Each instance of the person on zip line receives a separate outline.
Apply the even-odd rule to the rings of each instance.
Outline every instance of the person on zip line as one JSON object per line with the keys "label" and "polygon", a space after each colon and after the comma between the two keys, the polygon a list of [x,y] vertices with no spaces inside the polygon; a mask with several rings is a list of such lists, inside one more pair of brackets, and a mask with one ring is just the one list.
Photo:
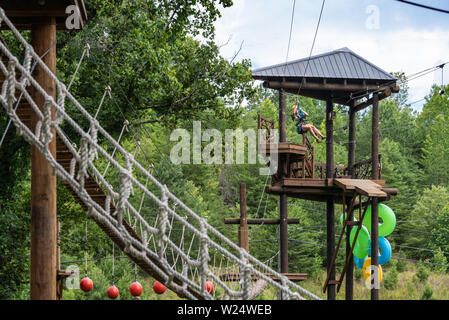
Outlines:
{"label": "person on zip line", "polygon": [[308,115],[300,106],[300,104],[298,100],[297,100],[295,105],[293,106],[292,110],[292,114],[291,116],[294,121],[296,121],[297,130],[296,130],[298,134],[305,134],[306,132],[310,132],[317,142],[317,143],[321,143],[322,142],[317,135],[318,135],[323,139],[325,139],[325,137],[315,126],[311,124],[307,124],[305,120]]}

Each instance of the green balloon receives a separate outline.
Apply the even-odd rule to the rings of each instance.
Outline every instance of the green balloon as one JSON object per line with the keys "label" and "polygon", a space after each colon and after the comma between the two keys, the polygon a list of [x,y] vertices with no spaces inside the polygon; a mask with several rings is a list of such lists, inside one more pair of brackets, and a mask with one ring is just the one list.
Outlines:
{"label": "green balloon", "polygon": [[[382,219],[382,224],[379,223],[379,230],[378,228],[379,237],[385,237],[391,234],[395,228],[396,222],[396,216],[391,208],[384,204],[380,203],[379,205],[379,218]],[[368,229],[371,233],[371,205],[368,206],[363,222],[363,223]]]}
{"label": "green balloon", "polygon": [[[354,246],[353,253],[358,259],[362,259],[366,257],[368,255],[370,246],[370,235],[367,228],[366,227],[362,225],[362,227],[359,232],[357,239]],[[358,228],[354,227],[351,231],[350,236],[350,240],[351,246]]]}

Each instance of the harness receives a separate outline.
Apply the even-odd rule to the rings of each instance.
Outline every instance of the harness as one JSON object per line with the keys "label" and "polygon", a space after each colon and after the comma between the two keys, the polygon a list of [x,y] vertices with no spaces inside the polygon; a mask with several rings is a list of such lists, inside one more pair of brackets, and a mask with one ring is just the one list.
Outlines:
{"label": "harness", "polygon": [[302,125],[306,124],[305,117],[306,119],[306,117],[303,111],[300,107],[300,105],[301,104],[297,103],[296,108],[297,106],[298,114],[295,118],[295,120],[297,123],[297,133],[299,134],[303,134],[302,127]]}

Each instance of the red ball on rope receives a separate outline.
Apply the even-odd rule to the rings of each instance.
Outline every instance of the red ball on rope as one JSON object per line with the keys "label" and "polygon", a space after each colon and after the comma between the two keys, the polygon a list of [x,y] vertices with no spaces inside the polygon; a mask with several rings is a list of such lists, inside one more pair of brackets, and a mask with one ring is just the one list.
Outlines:
{"label": "red ball on rope", "polygon": [[80,282],[80,289],[85,292],[88,292],[92,290],[93,288],[93,282],[90,278],[86,276]]}
{"label": "red ball on rope", "polygon": [[112,299],[116,299],[119,295],[119,291],[117,287],[115,285],[111,285],[108,289],[107,292],[107,296]]}
{"label": "red ball on rope", "polygon": [[130,285],[129,290],[131,295],[135,297],[141,295],[143,290],[142,286],[139,282],[135,281]]}
{"label": "red ball on rope", "polygon": [[153,289],[156,294],[163,294],[166,290],[166,286],[161,283],[162,282],[156,281],[153,286]]}
{"label": "red ball on rope", "polygon": [[206,290],[209,294],[213,294],[214,292],[214,286],[212,282],[210,281],[206,281]]}

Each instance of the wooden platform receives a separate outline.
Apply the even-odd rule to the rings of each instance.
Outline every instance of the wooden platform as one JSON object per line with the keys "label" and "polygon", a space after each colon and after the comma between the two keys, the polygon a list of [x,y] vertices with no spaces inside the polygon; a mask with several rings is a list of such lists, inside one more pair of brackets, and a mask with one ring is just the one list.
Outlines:
{"label": "wooden platform", "polygon": [[[82,28],[86,22],[87,18],[87,13],[84,2],[83,0],[48,0],[44,1],[28,0],[22,0],[18,1],[14,0],[3,0],[1,3],[2,8],[15,27],[20,30],[31,30],[33,23],[42,23],[42,20],[46,17],[54,17],[55,19],[57,29],[66,29],[66,21],[69,16],[74,13],[71,9],[70,13],[66,13],[67,7],[71,5],[76,5],[79,10],[79,27]],[[8,29],[3,23],[0,28],[1,30]]]}
{"label": "wooden platform", "polygon": [[277,144],[266,143],[266,153],[267,155],[272,153],[275,154],[288,154],[299,155],[304,156],[306,152],[307,149],[305,145],[298,144],[289,142],[280,142]]}
{"label": "wooden platform", "polygon": [[[281,274],[285,276],[291,281],[302,281],[307,280],[308,273],[283,273]],[[223,281],[227,281],[232,282],[240,281],[240,274],[238,273],[228,273],[230,274],[226,274],[220,275],[220,279]],[[280,281],[280,278],[275,276],[271,274],[263,274],[266,276],[274,280],[275,281]],[[253,274],[251,276],[252,281],[256,281],[261,278],[257,276]]]}
{"label": "wooden platform", "polygon": [[377,197],[384,198],[388,195],[382,190],[382,186],[378,182],[370,180],[350,179],[334,179],[333,184],[338,186],[346,191],[348,190],[355,191],[360,194],[370,197]]}
{"label": "wooden platform", "polygon": [[385,188],[385,180],[339,179],[307,179],[285,178],[272,186],[266,187],[266,192],[270,194],[285,194],[289,197],[325,202],[329,196],[334,196],[337,203],[341,203],[343,192],[347,198],[353,196],[356,192],[365,196],[376,197],[381,201],[389,200],[390,195],[397,195],[397,189],[393,188]]}

